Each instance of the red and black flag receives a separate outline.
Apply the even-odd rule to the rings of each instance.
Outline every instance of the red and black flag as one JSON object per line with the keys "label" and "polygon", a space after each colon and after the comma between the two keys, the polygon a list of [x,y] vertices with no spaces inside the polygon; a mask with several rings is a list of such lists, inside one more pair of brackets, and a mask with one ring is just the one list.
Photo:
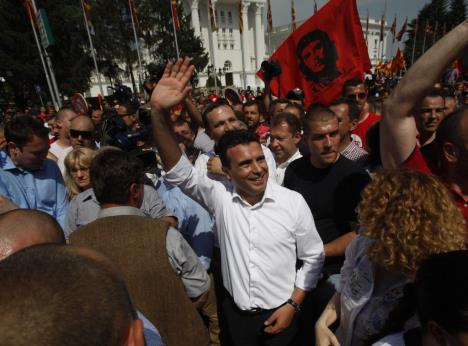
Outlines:
{"label": "red and black flag", "polygon": [[291,25],[292,31],[295,31],[297,27],[296,24],[296,13],[295,11],[294,0],[291,0]]}
{"label": "red and black flag", "polygon": [[397,41],[400,42],[406,31],[407,26],[407,22],[408,18],[407,16],[401,28],[396,37]]}
{"label": "red and black flag", "polygon": [[32,5],[31,0],[22,0],[21,2],[26,12],[29,19],[30,21],[31,19],[34,24],[36,23],[36,17],[34,13],[35,13]]}
{"label": "red and black flag", "polygon": [[273,29],[272,16],[271,5],[270,0],[268,0],[267,3],[268,8],[267,9],[267,14],[268,28],[268,32],[270,32],[271,33]]}
{"label": "red and black flag", "polygon": [[242,10],[243,4],[242,0],[239,0],[238,2],[238,6],[239,24],[239,30],[242,35],[243,32],[243,25],[244,25],[243,21]]}
{"label": "red and black flag", "polygon": [[180,23],[178,15],[177,6],[177,0],[171,0],[171,11],[174,23],[175,29],[176,31],[180,31]]}
{"label": "red and black flag", "polygon": [[396,36],[396,15],[395,17],[390,30],[392,34],[393,40],[393,42],[395,42]]}
{"label": "red and black flag", "polygon": [[[305,106],[318,102],[327,104],[340,95],[342,87],[345,81],[353,77],[363,78],[364,73],[370,70],[371,66],[356,5],[356,0],[331,0],[322,7],[319,12],[311,17],[287,38],[273,54],[270,60],[276,60],[283,70],[280,76],[272,80],[270,84],[272,92],[277,96],[284,96],[290,90],[297,87],[305,91]],[[263,80],[263,74],[260,70],[257,74]]]}
{"label": "red and black flag", "polygon": [[211,29],[212,32],[217,31],[216,15],[214,11],[214,6],[213,8],[212,0],[208,0],[208,8],[210,21]]}
{"label": "red and black flag", "polygon": [[137,8],[135,0],[129,0],[129,4],[130,10],[134,25],[136,30],[139,30],[139,24]]}
{"label": "red and black flag", "polygon": [[384,39],[385,23],[385,17],[386,16],[382,15],[380,25],[380,41],[382,42]]}

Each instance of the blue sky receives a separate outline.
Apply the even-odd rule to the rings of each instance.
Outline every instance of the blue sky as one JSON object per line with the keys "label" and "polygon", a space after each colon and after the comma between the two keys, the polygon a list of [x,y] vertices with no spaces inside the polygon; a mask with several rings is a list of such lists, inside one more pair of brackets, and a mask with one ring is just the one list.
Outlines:
{"label": "blue sky", "polygon": [[[409,20],[416,17],[417,13],[425,4],[430,2],[430,0],[357,0],[358,9],[361,17],[365,17],[368,9],[371,18],[380,18],[384,10],[386,3],[386,17],[388,22],[392,23],[396,13],[397,16],[397,26],[399,27],[403,22],[406,16],[408,16]],[[289,24],[291,19],[290,4],[290,0],[271,0],[273,20],[274,26]],[[313,13],[314,1],[312,0],[295,0],[295,5],[297,20],[303,20],[308,18]],[[327,0],[317,0],[317,4],[319,8],[327,2]]]}

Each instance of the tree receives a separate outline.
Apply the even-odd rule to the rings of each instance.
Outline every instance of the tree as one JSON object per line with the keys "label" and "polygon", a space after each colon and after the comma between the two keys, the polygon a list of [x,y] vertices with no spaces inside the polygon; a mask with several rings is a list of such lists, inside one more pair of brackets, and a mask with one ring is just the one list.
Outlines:
{"label": "tree", "polygon": [[[48,92],[46,80],[36,43],[33,34],[30,22],[25,10],[17,0],[1,0],[0,5],[0,62],[0,76],[4,77],[8,93],[4,97],[15,102],[18,106],[25,106],[28,100],[38,104],[39,102],[35,89],[35,85]],[[43,2],[36,1],[38,9],[42,7],[46,9],[53,35],[55,40],[55,44],[47,48],[51,58],[58,86],[60,92],[66,95],[75,92],[85,90],[89,87],[89,81],[91,70],[91,58],[84,48],[86,41],[85,32],[78,27],[79,19],[78,14],[78,4],[76,0],[48,0]]]}
{"label": "tree", "polygon": [[463,0],[433,0],[423,7],[418,14],[417,19],[412,20],[408,26],[408,38],[405,42],[405,48],[404,52],[406,61],[411,64],[414,46],[414,61],[420,56],[452,28],[466,18],[466,7]]}
{"label": "tree", "polygon": [[[142,0],[140,8],[142,13],[149,14],[141,18],[142,36],[146,46],[149,50],[151,56],[156,62],[161,64],[168,60],[177,56],[176,52],[170,2],[166,0]],[[191,20],[189,15],[184,14],[180,1],[177,7],[180,25],[180,29],[177,33],[180,57],[189,56],[193,58],[193,63],[198,71],[202,71],[208,63],[208,56],[199,37],[195,36],[194,31],[190,24]]]}

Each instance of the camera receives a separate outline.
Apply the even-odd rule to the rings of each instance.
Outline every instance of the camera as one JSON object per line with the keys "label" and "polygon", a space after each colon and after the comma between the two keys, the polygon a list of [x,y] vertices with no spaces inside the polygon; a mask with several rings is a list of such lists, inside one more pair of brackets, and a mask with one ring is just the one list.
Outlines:
{"label": "camera", "polygon": [[270,61],[266,60],[261,63],[261,69],[266,80],[270,80],[280,75],[281,75],[282,71],[281,66],[277,60],[272,60]]}

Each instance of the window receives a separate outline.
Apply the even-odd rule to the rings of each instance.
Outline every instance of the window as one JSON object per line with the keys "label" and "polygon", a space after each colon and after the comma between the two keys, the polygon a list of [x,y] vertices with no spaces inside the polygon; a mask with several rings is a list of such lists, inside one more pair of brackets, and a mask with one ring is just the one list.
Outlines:
{"label": "window", "polygon": [[233,23],[232,13],[231,11],[228,11],[228,23],[231,27]]}
{"label": "window", "polygon": [[223,44],[223,49],[226,50],[227,50],[227,44]]}
{"label": "window", "polygon": [[222,26],[225,26],[225,22],[226,18],[225,17],[225,13],[224,11],[220,11],[220,21]]}
{"label": "window", "polygon": [[233,34],[233,29],[231,28],[229,28],[229,33],[231,37]]}
{"label": "window", "polygon": [[234,50],[234,44],[231,44],[230,47],[231,50]]}

